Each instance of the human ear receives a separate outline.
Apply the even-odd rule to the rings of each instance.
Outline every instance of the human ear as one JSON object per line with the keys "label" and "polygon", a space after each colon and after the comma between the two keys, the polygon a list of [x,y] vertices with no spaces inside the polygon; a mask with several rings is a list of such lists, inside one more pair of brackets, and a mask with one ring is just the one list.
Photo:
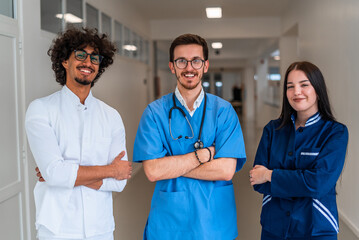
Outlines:
{"label": "human ear", "polygon": [[175,71],[173,62],[169,62],[169,67],[172,73],[175,74]]}

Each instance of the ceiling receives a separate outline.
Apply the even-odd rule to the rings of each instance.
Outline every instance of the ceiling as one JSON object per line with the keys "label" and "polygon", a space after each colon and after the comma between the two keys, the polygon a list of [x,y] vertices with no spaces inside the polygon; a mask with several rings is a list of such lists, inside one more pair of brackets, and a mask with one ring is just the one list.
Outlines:
{"label": "ceiling", "polygon": [[175,19],[194,19],[198,18],[202,19],[206,19],[205,10],[206,7],[222,7],[222,12],[223,18],[261,17],[272,17],[281,16],[287,7],[290,0],[131,0],[131,4],[146,18],[152,20]]}
{"label": "ceiling", "polygon": [[[205,12],[205,7],[222,7],[222,19],[246,18],[267,17],[281,17],[284,12],[287,8],[290,0],[131,0],[131,4],[142,16],[150,21],[155,20],[169,20],[192,19],[207,20]],[[210,46],[209,57],[211,61],[216,63],[216,67],[223,67],[220,63],[240,61],[244,62],[247,60],[256,58],[269,49],[274,48],[278,45],[278,39],[274,38],[252,38],[230,39],[206,39],[209,45],[213,42],[220,41],[224,44],[218,55]],[[158,41],[159,48],[167,55],[168,50],[171,41],[164,41]]]}

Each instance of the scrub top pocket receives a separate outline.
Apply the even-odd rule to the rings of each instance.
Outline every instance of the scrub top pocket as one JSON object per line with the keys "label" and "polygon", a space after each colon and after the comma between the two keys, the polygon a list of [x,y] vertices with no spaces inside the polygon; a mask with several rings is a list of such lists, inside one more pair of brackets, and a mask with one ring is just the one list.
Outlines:
{"label": "scrub top pocket", "polygon": [[233,184],[217,187],[214,190],[211,197],[211,209],[214,209],[215,213],[212,215],[214,218],[212,222],[215,223],[210,227],[214,230],[233,229],[233,225],[237,223],[235,203]]}
{"label": "scrub top pocket", "polygon": [[153,201],[153,205],[149,217],[149,227],[153,229],[169,231],[188,231],[190,218],[189,211],[189,198],[187,192],[167,192],[159,191],[156,197],[156,201]]}

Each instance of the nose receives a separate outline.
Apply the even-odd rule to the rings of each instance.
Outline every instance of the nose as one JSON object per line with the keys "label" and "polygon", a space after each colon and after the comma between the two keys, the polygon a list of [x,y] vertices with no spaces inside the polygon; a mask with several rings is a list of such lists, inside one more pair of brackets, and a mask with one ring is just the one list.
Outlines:
{"label": "nose", "polygon": [[188,60],[187,65],[185,69],[188,71],[193,70],[195,69],[192,67],[192,62],[189,62]]}
{"label": "nose", "polygon": [[83,60],[83,63],[88,66],[92,64],[90,57],[90,56],[89,54],[86,58],[86,59]]}
{"label": "nose", "polygon": [[294,94],[296,95],[300,95],[301,93],[301,87],[299,86],[295,86],[294,89]]}

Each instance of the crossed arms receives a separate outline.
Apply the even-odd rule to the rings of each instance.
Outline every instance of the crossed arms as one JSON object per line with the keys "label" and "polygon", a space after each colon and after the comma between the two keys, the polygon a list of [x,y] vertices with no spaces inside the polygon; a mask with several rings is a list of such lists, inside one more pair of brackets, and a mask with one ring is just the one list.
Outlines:
{"label": "crossed arms", "polygon": [[210,155],[208,149],[203,149],[197,150],[198,157],[203,164],[200,164],[196,157],[194,152],[182,155],[170,156],[149,160],[143,161],[144,170],[147,177],[151,182],[167,179],[177,178],[181,176],[191,178],[204,180],[215,181],[222,180],[227,181],[231,180],[235,172],[236,166],[236,158],[221,158],[213,159],[215,152],[214,147],[209,147],[211,154],[211,159],[209,159]]}

